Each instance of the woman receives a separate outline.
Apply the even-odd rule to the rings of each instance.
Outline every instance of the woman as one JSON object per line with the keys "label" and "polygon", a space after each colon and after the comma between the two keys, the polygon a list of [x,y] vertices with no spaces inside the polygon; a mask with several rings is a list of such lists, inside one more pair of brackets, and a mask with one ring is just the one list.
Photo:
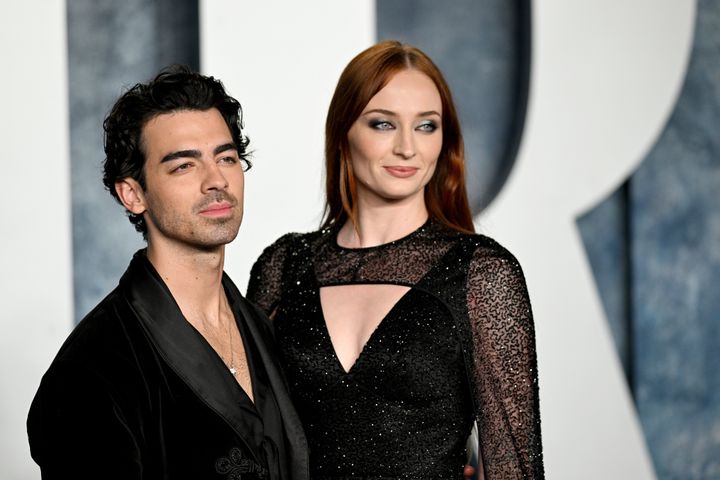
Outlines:
{"label": "woman", "polygon": [[516,258],[490,238],[475,234],[464,185],[463,146],[458,119],[448,86],[438,68],[419,49],[388,40],[367,49],[352,60],[341,75],[329,109],[326,126],[326,212],[322,228],[315,233],[285,235],[264,251],[252,270],[248,296],[273,319],[293,399],[301,417],[311,449],[311,478],[462,478],[466,439],[476,419],[485,479],[543,478],[533,321],[523,276]]}

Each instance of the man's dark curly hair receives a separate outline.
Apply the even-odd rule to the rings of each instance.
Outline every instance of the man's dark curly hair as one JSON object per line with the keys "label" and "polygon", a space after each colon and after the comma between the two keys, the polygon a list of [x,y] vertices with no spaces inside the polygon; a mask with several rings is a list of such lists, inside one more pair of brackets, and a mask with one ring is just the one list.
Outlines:
{"label": "man's dark curly hair", "polygon": [[[144,170],[145,153],[142,141],[142,128],[157,115],[185,110],[195,110],[204,111],[215,107],[224,119],[230,131],[241,161],[249,168],[248,138],[242,134],[242,110],[239,102],[227,94],[221,82],[213,77],[202,75],[185,66],[171,66],[160,72],[154,79],[147,83],[138,83],[123,94],[117,101],[103,123],[105,159],[104,163],[103,182],[106,188],[119,203],[120,200],[115,189],[115,183],[125,178],[131,177],[137,181],[144,190],[146,186]],[[147,229],[143,216],[128,212],[129,220],[146,239]]]}

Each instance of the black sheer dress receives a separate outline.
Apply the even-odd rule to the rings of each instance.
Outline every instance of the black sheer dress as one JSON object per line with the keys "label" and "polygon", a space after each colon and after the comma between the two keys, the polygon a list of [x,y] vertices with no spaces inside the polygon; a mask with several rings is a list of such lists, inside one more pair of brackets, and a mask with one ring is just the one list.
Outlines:
{"label": "black sheer dress", "polygon": [[[266,249],[253,268],[247,296],[273,318],[293,400],[304,425],[310,448],[311,477],[315,479],[462,478],[466,439],[477,418],[485,479],[543,478],[534,336],[531,312],[522,271],[513,256],[490,238],[459,233],[430,220],[425,225],[404,238],[376,247],[349,250],[336,245],[337,227],[308,234],[287,234]],[[320,287],[352,284],[390,284],[410,287],[379,324],[350,370],[346,372],[335,354],[322,313],[319,291]]]}

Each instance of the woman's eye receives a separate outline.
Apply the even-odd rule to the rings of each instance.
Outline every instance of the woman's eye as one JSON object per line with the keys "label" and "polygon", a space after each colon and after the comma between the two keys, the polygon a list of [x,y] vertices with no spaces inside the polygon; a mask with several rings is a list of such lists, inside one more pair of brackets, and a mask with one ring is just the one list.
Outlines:
{"label": "woman's eye", "polygon": [[437,124],[434,122],[424,122],[417,127],[418,130],[425,132],[431,133],[437,130]]}
{"label": "woman's eye", "polygon": [[375,120],[370,122],[371,129],[372,128],[378,130],[389,130],[394,128],[394,127],[390,122],[383,120]]}

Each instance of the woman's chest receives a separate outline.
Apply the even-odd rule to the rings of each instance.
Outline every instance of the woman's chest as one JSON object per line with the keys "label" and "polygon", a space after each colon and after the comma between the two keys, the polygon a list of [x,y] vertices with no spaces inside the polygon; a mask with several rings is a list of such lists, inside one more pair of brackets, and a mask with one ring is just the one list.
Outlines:
{"label": "woman's chest", "polygon": [[[447,390],[443,386],[453,389],[465,381],[463,355],[455,320],[446,305],[432,294],[412,287],[395,303],[370,334],[351,364],[343,364],[327,326],[318,290],[310,291],[302,298],[298,296],[284,301],[274,321],[282,358],[293,393],[305,392],[316,398],[319,388],[328,393],[339,385],[353,383],[387,397],[398,397],[429,401],[434,397],[445,395]],[[346,328],[353,329],[352,320],[348,319]],[[341,320],[335,327],[343,328]]]}

